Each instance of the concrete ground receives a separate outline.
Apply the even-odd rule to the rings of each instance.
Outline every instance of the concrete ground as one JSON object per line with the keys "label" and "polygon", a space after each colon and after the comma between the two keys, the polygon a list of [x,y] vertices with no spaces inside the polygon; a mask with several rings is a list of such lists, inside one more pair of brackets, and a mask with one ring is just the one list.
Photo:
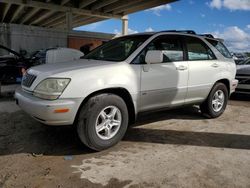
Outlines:
{"label": "concrete ground", "polygon": [[250,97],[242,96],[236,96],[231,101],[224,114],[217,119],[206,119],[193,107],[155,113],[145,114],[140,117],[136,125],[130,127],[124,139],[116,146],[108,150],[100,152],[94,152],[81,145],[74,130],[70,127],[53,127],[45,126],[35,121],[19,109],[12,98],[8,97],[0,98],[0,187],[30,187],[35,188],[66,187],[107,187],[117,188],[122,187],[188,187],[192,188],[209,187],[227,188],[234,187],[250,187]]}

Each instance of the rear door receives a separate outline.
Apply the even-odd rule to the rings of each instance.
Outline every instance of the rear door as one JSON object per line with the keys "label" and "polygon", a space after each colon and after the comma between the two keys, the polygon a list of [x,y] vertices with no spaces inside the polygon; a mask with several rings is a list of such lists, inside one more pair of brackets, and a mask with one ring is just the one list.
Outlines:
{"label": "rear door", "polygon": [[187,97],[185,102],[188,103],[198,102],[202,101],[206,98],[210,91],[218,76],[219,75],[223,65],[218,61],[212,51],[206,44],[206,43],[199,38],[195,37],[187,36],[185,36],[186,47],[189,70],[188,88]]}

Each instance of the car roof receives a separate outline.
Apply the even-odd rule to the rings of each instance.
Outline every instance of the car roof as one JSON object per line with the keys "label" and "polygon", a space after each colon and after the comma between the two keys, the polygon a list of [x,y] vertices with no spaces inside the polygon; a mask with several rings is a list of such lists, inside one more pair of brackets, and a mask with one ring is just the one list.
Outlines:
{"label": "car roof", "polygon": [[189,36],[193,36],[195,37],[208,39],[216,41],[223,41],[223,39],[217,38],[216,38],[211,34],[196,34],[196,32],[192,30],[162,30],[164,31],[152,32],[146,32],[138,33],[127,35],[128,36],[132,36],[149,35],[151,36],[162,33],[165,34],[175,34]]}

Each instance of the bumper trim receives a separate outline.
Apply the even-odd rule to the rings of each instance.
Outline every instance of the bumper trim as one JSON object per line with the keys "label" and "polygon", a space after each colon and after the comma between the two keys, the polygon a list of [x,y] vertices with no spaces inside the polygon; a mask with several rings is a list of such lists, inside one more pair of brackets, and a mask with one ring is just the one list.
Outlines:
{"label": "bumper trim", "polygon": [[[73,124],[78,110],[83,99],[82,98],[64,99],[60,99],[49,101],[51,100],[46,100],[38,98],[26,92],[21,89],[15,91],[15,97],[17,101],[17,103],[20,107],[22,109],[31,116],[38,121],[45,124],[50,125],[68,125]],[[65,108],[69,109],[69,111],[65,113],[55,113],[54,111],[59,108]]]}

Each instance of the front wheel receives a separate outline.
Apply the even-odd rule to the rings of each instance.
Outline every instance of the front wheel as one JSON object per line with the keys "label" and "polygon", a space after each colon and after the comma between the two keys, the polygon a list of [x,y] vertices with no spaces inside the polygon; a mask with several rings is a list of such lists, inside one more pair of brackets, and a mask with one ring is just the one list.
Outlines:
{"label": "front wheel", "polygon": [[127,129],[128,123],[128,112],[127,107],[123,99],[116,95],[110,94],[102,94],[93,97],[89,99],[89,100],[82,108],[79,115],[77,125],[77,131],[80,138],[83,143],[88,147],[97,151],[103,150],[108,148],[114,145],[120,141],[123,137]]}
{"label": "front wheel", "polygon": [[226,108],[228,100],[228,90],[224,83],[216,83],[212,89],[209,95],[205,101],[200,105],[200,109],[202,113],[210,118],[215,118],[220,116],[221,115],[222,115]]}

